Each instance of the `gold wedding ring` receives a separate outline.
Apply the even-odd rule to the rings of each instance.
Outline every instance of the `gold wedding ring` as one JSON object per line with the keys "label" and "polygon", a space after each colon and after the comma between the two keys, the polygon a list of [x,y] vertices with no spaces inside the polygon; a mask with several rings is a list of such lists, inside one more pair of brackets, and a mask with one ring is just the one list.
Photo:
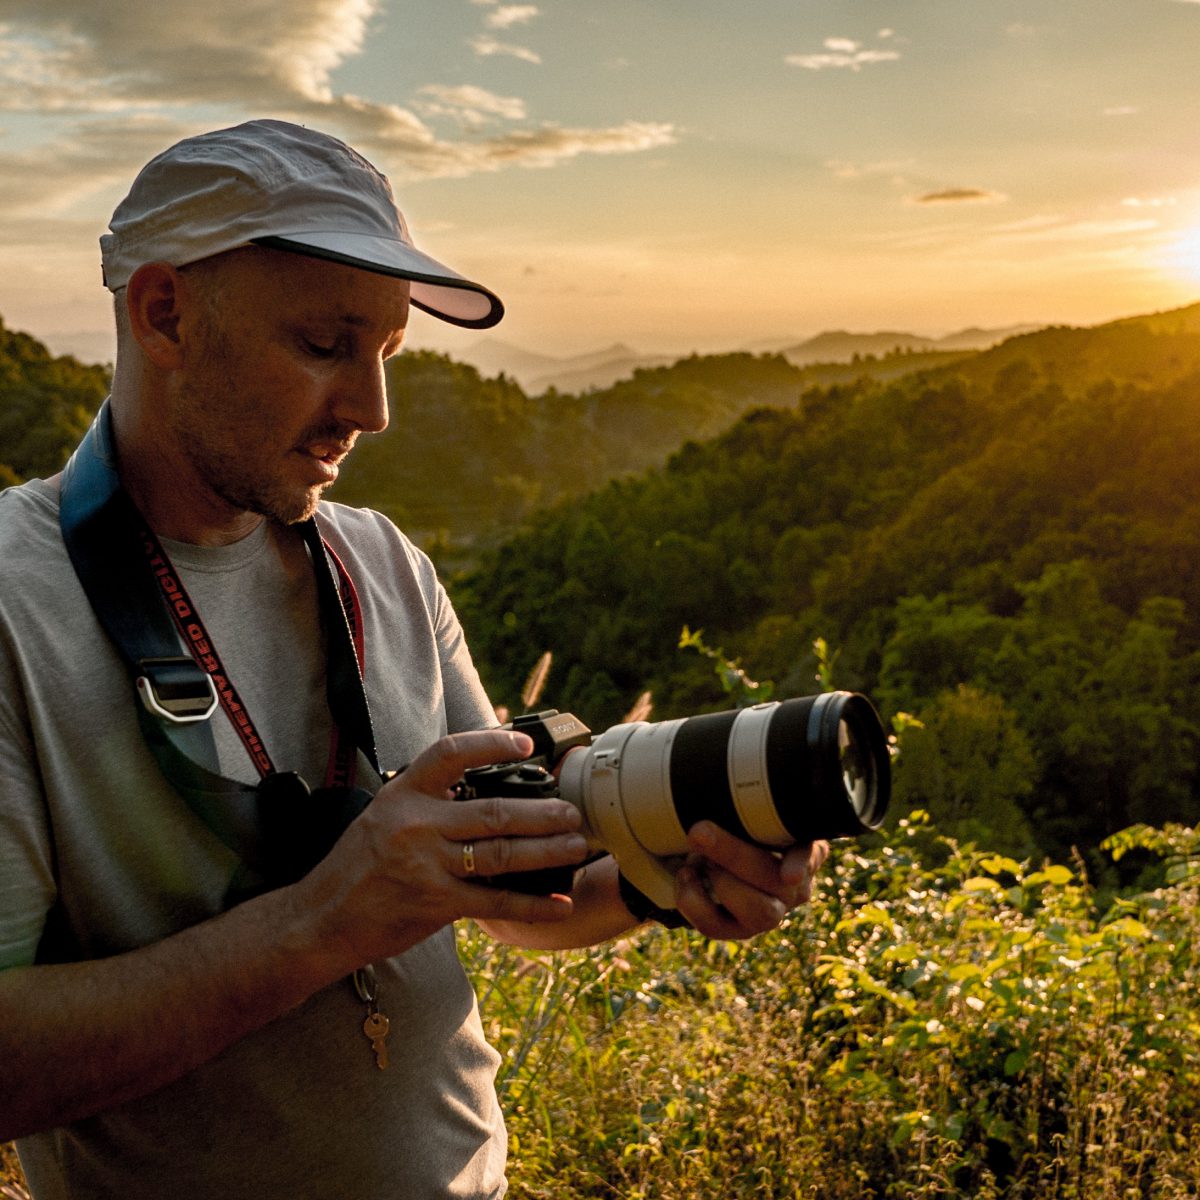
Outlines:
{"label": "gold wedding ring", "polygon": [[475,854],[474,842],[465,842],[462,846],[462,855],[463,867],[466,875],[471,876],[476,873]]}

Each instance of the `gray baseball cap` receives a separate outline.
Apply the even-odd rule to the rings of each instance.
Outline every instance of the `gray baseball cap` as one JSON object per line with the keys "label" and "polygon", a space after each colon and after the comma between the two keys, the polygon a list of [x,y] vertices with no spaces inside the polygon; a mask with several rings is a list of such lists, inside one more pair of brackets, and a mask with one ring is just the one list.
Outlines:
{"label": "gray baseball cap", "polygon": [[148,162],[111,218],[109,232],[100,238],[105,286],[113,291],[123,288],[139,265],[156,261],[182,266],[239,247],[257,245],[324,259],[412,281],[411,303],[434,316],[457,325],[480,329],[494,326],[504,315],[503,303],[488,289],[467,279],[416,248],[385,176],[348,145],[326,134],[278,120],[257,120],[180,141]]}

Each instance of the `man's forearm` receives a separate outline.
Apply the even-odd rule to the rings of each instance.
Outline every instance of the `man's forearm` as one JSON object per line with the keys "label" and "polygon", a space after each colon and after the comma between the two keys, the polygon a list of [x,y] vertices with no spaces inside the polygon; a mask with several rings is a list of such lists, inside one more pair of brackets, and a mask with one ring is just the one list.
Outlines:
{"label": "man's forearm", "polygon": [[268,894],[149,947],[91,962],[15,968],[0,974],[0,1142],[62,1124],[147,1094],[175,1080],[296,1005],[340,975],[337,966],[311,950],[290,888]]}

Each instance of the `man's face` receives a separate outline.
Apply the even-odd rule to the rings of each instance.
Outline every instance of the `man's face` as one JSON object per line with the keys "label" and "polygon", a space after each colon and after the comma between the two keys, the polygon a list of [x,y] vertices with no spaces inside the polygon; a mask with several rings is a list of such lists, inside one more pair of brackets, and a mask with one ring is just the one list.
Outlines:
{"label": "man's face", "polygon": [[210,509],[215,519],[253,511],[288,524],[309,517],[361,431],[382,431],[388,420],[383,363],[399,349],[408,317],[408,282],[284,252],[254,248],[235,252],[183,272],[197,317],[168,417],[168,431],[194,478],[200,504]]}

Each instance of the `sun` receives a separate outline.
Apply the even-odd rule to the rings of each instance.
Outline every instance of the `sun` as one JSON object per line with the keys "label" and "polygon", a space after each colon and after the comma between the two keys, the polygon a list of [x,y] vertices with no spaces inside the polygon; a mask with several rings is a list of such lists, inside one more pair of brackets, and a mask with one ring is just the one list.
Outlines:
{"label": "sun", "polygon": [[1165,259],[1171,273],[1192,283],[1200,283],[1200,225],[1183,231],[1167,248]]}

